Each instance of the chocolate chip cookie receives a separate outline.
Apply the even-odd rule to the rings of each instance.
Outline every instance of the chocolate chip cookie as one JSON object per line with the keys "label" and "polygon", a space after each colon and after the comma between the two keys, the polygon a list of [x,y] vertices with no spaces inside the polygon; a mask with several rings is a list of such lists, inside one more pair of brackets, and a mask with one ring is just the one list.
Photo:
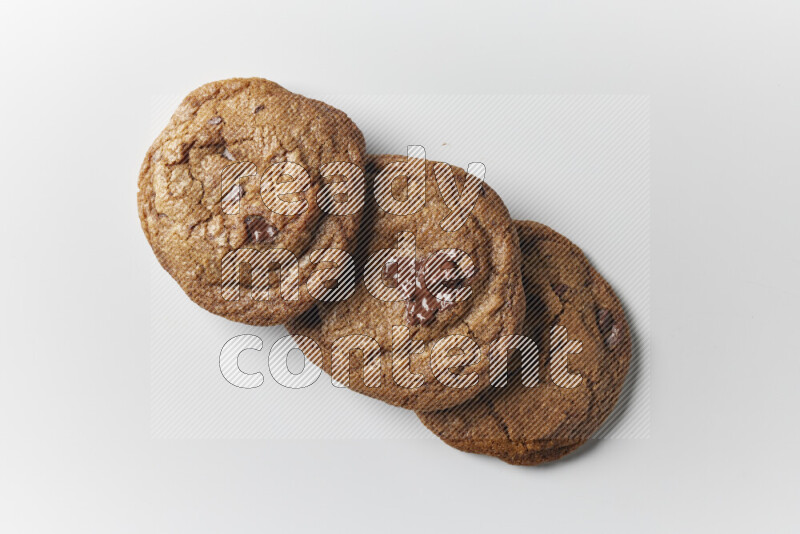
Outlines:
{"label": "chocolate chip cookie", "polygon": [[524,334],[537,344],[538,354],[509,360],[511,373],[470,401],[446,410],[417,413],[422,422],[448,444],[463,451],[495,456],[511,464],[532,465],[557,459],[576,449],[589,438],[610,413],[618,397],[631,358],[631,338],[621,304],[609,285],[592,267],[580,249],[564,237],[544,225],[528,221],[515,223],[522,250],[523,278],[527,301]]}
{"label": "chocolate chip cookie", "polygon": [[217,81],[193,90],[183,101],[164,130],[148,150],[139,175],[138,207],[142,228],[159,261],[193,301],[212,312],[233,320],[254,325],[278,324],[309,309],[315,303],[304,283],[315,267],[314,251],[321,249],[346,249],[354,242],[362,211],[364,188],[363,170],[364,138],[353,122],[342,112],[326,104],[294,93],[268,80],[254,78]]}
{"label": "chocolate chip cookie", "polygon": [[506,207],[495,191],[475,176],[448,164],[401,156],[373,156],[367,166],[368,195],[356,263],[359,267],[358,280],[348,297],[337,302],[323,303],[286,325],[307,358],[353,390],[404,408],[426,410],[450,407],[476,395],[489,384],[488,352],[493,339],[519,331],[524,318],[525,300],[522,286],[519,241]]}

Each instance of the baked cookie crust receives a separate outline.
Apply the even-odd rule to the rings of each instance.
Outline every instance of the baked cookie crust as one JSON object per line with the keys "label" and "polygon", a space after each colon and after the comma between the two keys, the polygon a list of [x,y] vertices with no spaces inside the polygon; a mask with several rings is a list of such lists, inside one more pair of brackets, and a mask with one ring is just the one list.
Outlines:
{"label": "baked cookie crust", "polygon": [[[545,225],[528,221],[516,221],[522,252],[523,278],[527,301],[524,334],[533,339],[539,348],[539,383],[531,388],[523,384],[519,360],[513,366],[506,387],[489,387],[479,396],[459,406],[440,411],[418,412],[420,420],[446,443],[463,451],[494,456],[512,464],[533,465],[555,460],[575,450],[592,435],[612,411],[627,373],[632,351],[630,331],[620,302],[610,286],[592,266],[580,249],[566,238]],[[566,339],[581,341],[580,352],[567,355],[567,367],[556,367],[555,350],[565,346],[561,339],[552,335],[554,326],[566,328]],[[576,373],[582,378],[577,386],[571,387],[567,378]]]}
{"label": "baked cookie crust", "polygon": [[[468,175],[463,169],[432,161],[424,161],[425,185],[425,204],[418,212],[399,216],[375,205],[375,178],[388,169],[411,160],[403,156],[371,156],[367,169],[368,203],[360,239],[358,264],[363,268],[367,256],[397,246],[399,234],[410,233],[416,237],[416,286],[400,301],[383,301],[371,294],[362,277],[351,297],[342,302],[324,303],[286,325],[308,358],[330,374],[332,369],[332,348],[338,338],[364,334],[377,341],[380,351],[366,356],[357,350],[350,353],[348,375],[351,389],[394,405],[417,410],[440,409],[458,404],[476,395],[489,384],[488,348],[494,339],[517,331],[521,326],[525,310],[520,264],[520,250],[516,232],[506,207],[497,194],[484,182],[477,190],[475,204],[460,227],[446,231],[441,227],[452,211],[446,204],[436,180],[437,172],[441,175],[444,166],[450,169],[461,195],[466,193]],[[471,293],[467,300],[437,303],[421,279],[423,273],[430,274],[438,251],[454,249],[468,255],[475,269],[459,283],[470,288]],[[480,350],[480,358],[463,362],[450,371],[458,377],[478,377],[470,384],[441,380],[440,369],[432,359],[437,341],[449,336],[472,339]],[[395,379],[398,365],[393,365],[393,351],[398,351],[396,340],[400,331],[406,332],[412,343],[419,343],[420,352],[408,356],[410,371],[424,380],[422,385],[413,388]],[[300,336],[313,340],[321,350],[305,346]],[[391,286],[393,273],[384,270],[384,278]],[[380,385],[369,384],[378,372]],[[339,380],[338,365],[333,377]]]}
{"label": "baked cookie crust", "polygon": [[[318,199],[325,182],[320,170],[322,166],[340,161],[363,169],[365,144],[361,132],[344,113],[324,103],[290,92],[274,82],[258,78],[221,80],[201,86],[185,98],[145,156],[139,176],[138,209],[142,228],[159,262],[194,302],[211,312],[235,321],[256,325],[275,325],[302,313],[315,303],[302,284],[314,267],[309,255],[315,250],[326,248],[348,249],[352,244],[360,222],[361,210],[345,215],[331,215],[319,207]],[[261,287],[266,292],[254,298],[247,265],[240,271],[238,300],[224,294],[223,261],[228,253],[247,249],[261,252],[271,249],[285,249],[294,255],[299,265],[299,294],[293,300],[279,292],[277,277],[271,274]],[[261,182],[261,177],[279,162],[296,171],[299,166],[308,172],[305,192],[277,195],[281,183],[287,181],[285,174]],[[269,208],[264,198],[308,203],[302,213],[281,214]],[[223,191],[223,174],[237,173],[239,184]],[[350,194],[363,195],[363,188],[352,190]]]}

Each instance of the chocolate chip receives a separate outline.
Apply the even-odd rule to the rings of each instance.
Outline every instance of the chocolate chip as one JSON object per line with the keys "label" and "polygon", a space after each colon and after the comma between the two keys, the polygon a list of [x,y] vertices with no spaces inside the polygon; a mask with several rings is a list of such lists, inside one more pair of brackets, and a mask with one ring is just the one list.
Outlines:
{"label": "chocolate chip", "polygon": [[[391,259],[384,267],[384,277],[394,282],[397,288],[405,298],[410,298],[415,291],[413,279],[409,280],[410,276],[404,276],[401,278],[400,268],[402,263],[404,269],[410,272],[412,259],[407,258],[405,259]],[[414,262],[418,271],[420,268],[420,261]]]}
{"label": "chocolate chip", "polygon": [[[426,260],[416,260],[416,278],[412,287],[404,287],[408,284],[399,284],[399,288],[406,298],[406,318],[409,326],[424,325],[433,321],[438,311],[443,311],[455,305],[453,301],[437,299],[428,287],[426,281],[434,283],[441,281],[447,288],[456,288],[464,283],[464,279],[456,279],[444,280],[445,275],[458,267],[454,261],[443,261],[432,269],[427,265],[431,258],[429,256]],[[385,272],[389,278],[398,281],[399,261],[387,264]]]}
{"label": "chocolate chip", "polygon": [[600,331],[604,333],[608,331],[613,324],[613,317],[611,313],[608,309],[601,309],[597,311],[596,318],[598,326]]}
{"label": "chocolate chip", "polygon": [[243,198],[245,194],[244,188],[240,185],[236,185],[232,187],[222,199],[223,203],[232,203],[237,201]]}
{"label": "chocolate chip", "polygon": [[620,334],[620,329],[618,325],[616,325],[612,314],[608,309],[601,309],[597,311],[596,317],[598,328],[603,335],[606,346],[611,349],[615,348],[619,342]]}
{"label": "chocolate chip", "polygon": [[570,289],[570,287],[562,283],[558,283],[556,284],[552,284],[551,286],[554,292],[555,292],[559,299],[563,300],[564,297]]}
{"label": "chocolate chip", "polygon": [[255,115],[264,109],[264,105],[260,105],[256,106],[253,112]]}
{"label": "chocolate chip", "polygon": [[411,327],[418,324],[423,325],[432,321],[436,313],[439,309],[439,303],[432,294],[426,294],[414,299],[408,300],[406,304],[407,318],[407,322]]}
{"label": "chocolate chip", "polygon": [[393,261],[388,263],[384,267],[384,277],[394,281],[396,283],[398,283],[398,279],[399,265],[397,261]]}
{"label": "chocolate chip", "polygon": [[263,217],[259,216],[247,216],[244,221],[247,228],[248,235],[253,242],[258,243],[263,243],[273,240],[278,233],[277,228],[267,223]]}
{"label": "chocolate chip", "polygon": [[614,349],[619,342],[620,336],[620,330],[619,326],[615,324],[612,328],[610,332],[605,336],[605,343],[609,349]]}
{"label": "chocolate chip", "polygon": [[462,286],[465,280],[456,278],[450,279],[445,279],[445,276],[452,271],[455,271],[459,266],[453,261],[448,260],[439,265],[435,272],[426,271],[426,279],[431,282],[441,281],[443,286],[448,289],[456,289]]}
{"label": "chocolate chip", "polygon": [[220,116],[216,116],[211,118],[207,121],[207,124],[212,125],[217,125],[223,122],[223,120]]}

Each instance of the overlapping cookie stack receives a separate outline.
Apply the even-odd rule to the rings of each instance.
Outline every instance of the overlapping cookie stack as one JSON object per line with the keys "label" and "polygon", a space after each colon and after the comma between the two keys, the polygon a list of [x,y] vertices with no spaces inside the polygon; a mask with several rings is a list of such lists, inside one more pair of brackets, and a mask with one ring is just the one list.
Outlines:
{"label": "overlapping cookie stack", "polygon": [[254,325],[284,324],[308,359],[354,391],[416,412],[423,423],[448,444],[465,451],[492,455],[512,464],[536,464],[560,458],[583,444],[609,415],[619,395],[631,355],[631,338],[618,297],[575,245],[555,231],[534,221],[513,221],[499,196],[485,183],[460,168],[405,156],[367,156],[362,134],[345,113],[261,79],[233,79],[207,84],[190,93],[147,153],[139,177],[138,211],[144,231],[159,261],[192,300],[204,308],[232,320]]}

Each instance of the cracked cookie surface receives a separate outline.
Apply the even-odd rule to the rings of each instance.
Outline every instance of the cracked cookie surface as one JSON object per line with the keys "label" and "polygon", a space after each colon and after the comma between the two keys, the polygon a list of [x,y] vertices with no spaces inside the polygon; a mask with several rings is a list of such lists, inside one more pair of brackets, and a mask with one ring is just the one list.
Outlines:
{"label": "cracked cookie surface", "polygon": [[[516,332],[523,322],[525,302],[521,277],[519,243],[505,204],[490,187],[461,169],[432,161],[414,160],[424,174],[425,204],[413,214],[397,215],[377,206],[376,178],[411,160],[403,156],[372,156],[367,167],[367,201],[356,261],[360,273],[352,296],[341,302],[323,303],[286,325],[308,358],[351,389],[398,406],[414,409],[447,408],[474,396],[488,385],[488,349],[492,339]],[[475,204],[460,226],[442,229],[452,211],[445,203],[435,176],[447,171],[442,165],[450,169],[461,199],[470,191],[475,191]],[[394,289],[393,300],[379,300],[367,286],[362,273],[373,272],[383,286]],[[403,173],[398,173],[391,183],[394,198],[408,198],[409,181]],[[404,233],[414,234],[416,253],[411,256],[391,249],[398,247],[398,236]],[[431,359],[438,341],[449,336],[455,344],[448,353],[446,344],[439,346],[438,357],[465,355],[464,360],[453,365],[440,358]],[[342,337],[352,343],[338,343],[336,353],[344,358],[333,360],[334,346]],[[416,350],[403,352],[401,342],[407,340]],[[363,267],[371,255],[375,258],[371,270]],[[465,299],[447,293],[467,290]],[[358,336],[368,336],[375,344]],[[474,346],[463,338],[474,339]]]}
{"label": "cracked cookie surface", "polygon": [[[138,209],[142,228],[158,260],[193,301],[212,312],[232,320],[255,325],[278,324],[305,311],[315,303],[303,283],[315,266],[309,256],[316,250],[326,248],[348,249],[352,244],[359,225],[361,210],[345,215],[330,215],[316,202],[326,183],[339,179],[332,173],[323,179],[320,167],[340,161],[363,168],[364,138],[353,122],[342,112],[326,104],[289,91],[269,80],[254,78],[211,82],[191,92],[183,101],[164,130],[148,150],[139,175]],[[223,260],[229,253],[249,249],[261,252],[273,249],[287,249],[299,262],[299,295],[284,295],[279,292],[277,270],[271,267],[268,276],[258,286],[263,292],[255,295],[248,265],[236,272],[241,286],[236,299],[223,293]],[[300,207],[305,202],[305,210],[269,209],[291,202]],[[223,176],[238,176],[238,184],[229,187]],[[288,194],[293,182],[304,191]],[[305,188],[299,167],[308,172]],[[350,195],[363,195],[363,188],[350,190]],[[279,168],[283,170],[264,177],[266,172]]]}
{"label": "cracked cookie surface", "polygon": [[[538,348],[538,384],[530,386],[523,384],[521,366],[520,356],[509,358],[508,384],[503,387],[490,386],[477,397],[461,405],[440,411],[418,412],[418,416],[426,426],[448,444],[463,451],[495,456],[511,464],[533,465],[557,459],[575,450],[589,438],[608,416],[616,402],[628,368],[631,355],[631,337],[621,304],[610,286],[591,265],[580,249],[563,236],[546,226],[533,222],[515,221],[522,252],[522,270],[528,308],[522,333],[535,341]],[[552,336],[554,326],[566,328],[566,338]],[[570,353],[561,352],[573,339],[580,342],[580,348],[570,344]],[[582,378],[576,385],[567,378],[577,374]],[[556,353],[566,356],[566,368],[560,355],[556,361]]]}

